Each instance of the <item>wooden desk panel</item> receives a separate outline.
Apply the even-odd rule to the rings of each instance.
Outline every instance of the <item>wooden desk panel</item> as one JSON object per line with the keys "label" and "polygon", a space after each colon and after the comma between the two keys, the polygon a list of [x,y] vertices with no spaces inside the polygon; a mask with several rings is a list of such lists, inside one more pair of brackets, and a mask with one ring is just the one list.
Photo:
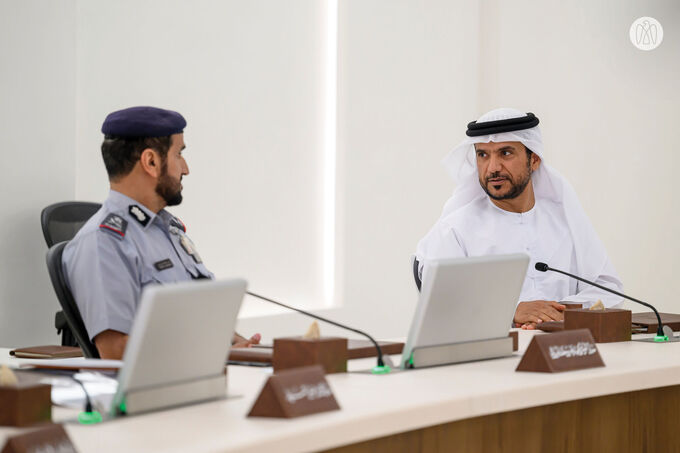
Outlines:
{"label": "wooden desk panel", "polygon": [[520,451],[524,453],[539,452],[598,452],[626,453],[680,451],[680,386],[670,386],[548,405],[472,418],[397,434],[324,451],[328,453],[387,453],[450,452],[454,451],[487,453]]}

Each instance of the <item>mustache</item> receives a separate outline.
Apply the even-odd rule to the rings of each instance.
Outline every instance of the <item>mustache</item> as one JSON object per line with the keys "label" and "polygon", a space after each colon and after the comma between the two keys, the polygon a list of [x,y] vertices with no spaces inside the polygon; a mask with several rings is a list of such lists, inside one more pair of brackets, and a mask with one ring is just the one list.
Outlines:
{"label": "mustache", "polygon": [[509,175],[505,174],[503,174],[500,172],[494,172],[484,178],[487,183],[492,179],[505,179],[511,181],[512,181],[512,179]]}

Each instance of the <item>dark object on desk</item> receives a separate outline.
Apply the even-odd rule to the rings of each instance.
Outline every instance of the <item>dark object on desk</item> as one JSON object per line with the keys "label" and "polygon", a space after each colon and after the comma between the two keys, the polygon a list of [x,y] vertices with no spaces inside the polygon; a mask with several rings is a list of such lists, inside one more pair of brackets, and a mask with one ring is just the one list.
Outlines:
{"label": "dark object on desk", "polygon": [[536,324],[535,327],[538,330],[549,332],[555,332],[564,330],[564,321],[550,321],[548,322],[544,322]]}
{"label": "dark object on desk", "polygon": [[10,351],[9,354],[19,358],[44,359],[55,359],[79,357],[83,356],[82,350],[78,347],[50,345],[38,346],[23,348],[18,348]]}
{"label": "dark object on desk", "polygon": [[22,434],[8,437],[4,447],[0,453],[27,453],[44,452],[75,453],[76,451],[70,439],[62,426],[58,424],[50,424],[38,428]]}
{"label": "dark object on desk", "polygon": [[512,338],[512,344],[513,342],[512,348],[513,352],[517,351],[518,349],[518,331],[510,331],[508,336]]}
{"label": "dark object on desk", "polygon": [[[634,327],[639,327],[647,329],[645,330],[640,329],[642,333],[655,333],[658,328],[658,322],[654,313],[644,312],[646,313],[632,313],[632,322]],[[664,313],[659,313],[662,324],[669,327],[674,331],[680,331],[680,314]]]}
{"label": "dark object on desk", "polygon": [[582,303],[562,302],[558,302],[562,305],[564,305],[566,310],[573,309],[579,309],[583,308],[583,304]]}
{"label": "dark object on desk", "polygon": [[[267,363],[271,364],[273,353],[273,347],[256,346],[249,348],[234,348],[230,350],[229,360],[232,361]],[[376,349],[370,341],[358,339],[348,339],[348,360],[373,357],[376,357]],[[399,342],[377,341],[384,354],[400,354],[404,348],[404,343]]]}
{"label": "dark object on desk", "polygon": [[288,370],[277,373],[269,378],[266,382],[248,415],[250,416],[289,418],[340,409],[338,404],[324,376],[324,369],[319,365]]}
{"label": "dark object on desk", "polygon": [[628,310],[616,309],[592,310],[586,309],[579,309],[575,310],[565,310],[564,315],[564,330],[567,331],[585,328],[589,329],[597,343],[603,343],[625,341],[630,341],[632,332],[631,323],[631,311]]}
{"label": "dark object on desk", "polygon": [[347,371],[348,349],[348,340],[344,338],[329,337],[316,339],[306,339],[301,337],[276,338],[274,341],[272,363],[275,373],[281,370],[313,365],[321,365],[326,373],[338,373]]}
{"label": "dark object on desk", "polygon": [[52,284],[69,326],[85,356],[89,358],[100,358],[98,351],[95,345],[91,342],[78,308],[72,295],[65,281],[62,265],[62,254],[67,242],[60,242],[50,248],[47,253],[46,260],[49,274]]}
{"label": "dark object on desk", "polygon": [[589,329],[577,329],[543,335],[534,336],[519,364],[515,371],[547,372],[551,373],[605,366],[600,356],[592,334]]}
{"label": "dark object on desk", "polygon": [[[371,342],[366,340],[348,339],[348,356],[349,360],[356,359],[373,357],[376,355],[376,351]],[[404,347],[404,343],[399,342],[379,341],[378,342],[384,354],[401,354]]]}
{"label": "dark object on desk", "polygon": [[51,397],[51,385],[25,382],[20,382],[15,385],[9,386],[0,386],[0,425],[21,427],[32,425],[38,423],[51,421],[51,410],[52,406]]}
{"label": "dark object on desk", "polygon": [[229,353],[228,361],[241,362],[254,362],[271,364],[273,352],[273,348],[257,347],[250,347],[246,348],[232,348]]}
{"label": "dark object on desk", "polygon": [[[92,202],[68,201],[49,205],[42,210],[40,218],[43,235],[48,248],[50,248],[55,244],[64,241],[70,241],[89,219],[93,215],[101,208],[101,204]],[[61,344],[64,346],[78,346],[77,340],[68,324],[66,317],[63,311],[58,311],[55,315],[55,326],[57,333],[62,335],[62,340]]]}

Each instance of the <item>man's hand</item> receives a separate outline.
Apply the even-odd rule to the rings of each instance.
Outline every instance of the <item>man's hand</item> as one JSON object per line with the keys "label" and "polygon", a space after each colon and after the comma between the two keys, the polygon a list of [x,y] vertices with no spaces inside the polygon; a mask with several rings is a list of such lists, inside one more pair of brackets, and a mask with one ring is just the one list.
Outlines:
{"label": "man's hand", "polygon": [[246,339],[237,333],[235,333],[233,337],[232,344],[232,348],[245,348],[250,347],[255,344],[259,344],[262,336],[258,333],[254,334],[250,339]]}
{"label": "man's hand", "polygon": [[514,320],[516,326],[520,326],[525,329],[533,329],[535,325],[542,322],[555,321],[563,321],[563,312],[566,307],[554,301],[537,300],[537,301],[520,302],[516,309]]}

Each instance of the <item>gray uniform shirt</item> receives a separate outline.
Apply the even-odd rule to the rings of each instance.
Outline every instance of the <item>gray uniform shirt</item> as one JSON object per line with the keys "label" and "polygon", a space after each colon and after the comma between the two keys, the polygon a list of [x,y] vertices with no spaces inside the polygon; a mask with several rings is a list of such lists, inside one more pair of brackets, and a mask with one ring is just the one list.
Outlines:
{"label": "gray uniform shirt", "polygon": [[185,233],[184,224],[164,209],[155,214],[136,201],[118,192],[111,190],[101,209],[86,223],[64,250],[62,261],[67,283],[73,295],[91,339],[109,328],[129,335],[143,288],[150,284],[162,284],[202,278],[214,278],[213,274],[206,268],[192,243]]}

